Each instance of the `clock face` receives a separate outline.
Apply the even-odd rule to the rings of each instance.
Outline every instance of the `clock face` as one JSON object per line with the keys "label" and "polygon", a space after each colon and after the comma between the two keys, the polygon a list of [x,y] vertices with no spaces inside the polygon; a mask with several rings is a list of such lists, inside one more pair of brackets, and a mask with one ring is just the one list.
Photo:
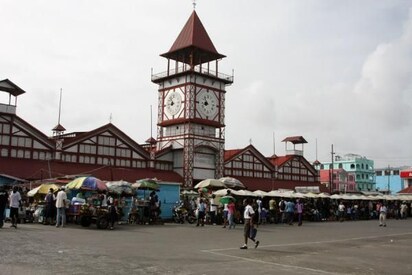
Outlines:
{"label": "clock face", "polygon": [[180,93],[175,91],[173,91],[169,93],[166,99],[166,104],[165,102],[166,107],[166,111],[167,111],[169,115],[173,116],[177,114],[180,110],[182,106],[182,98]]}
{"label": "clock face", "polygon": [[217,114],[218,110],[217,101],[218,101],[214,93],[204,90],[206,91],[201,91],[198,96],[198,109],[201,114],[208,117],[213,117]]}

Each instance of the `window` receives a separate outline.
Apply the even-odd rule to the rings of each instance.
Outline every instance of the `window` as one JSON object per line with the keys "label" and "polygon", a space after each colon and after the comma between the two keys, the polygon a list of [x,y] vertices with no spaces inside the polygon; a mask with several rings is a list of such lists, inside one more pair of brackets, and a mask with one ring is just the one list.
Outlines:
{"label": "window", "polygon": [[338,166],[339,169],[342,169],[343,168],[343,164],[341,163],[339,163]]}
{"label": "window", "polygon": [[400,171],[398,170],[393,170],[393,175],[399,175],[400,173]]}
{"label": "window", "polygon": [[355,165],[353,164],[351,164],[350,167],[350,169],[355,169]]}

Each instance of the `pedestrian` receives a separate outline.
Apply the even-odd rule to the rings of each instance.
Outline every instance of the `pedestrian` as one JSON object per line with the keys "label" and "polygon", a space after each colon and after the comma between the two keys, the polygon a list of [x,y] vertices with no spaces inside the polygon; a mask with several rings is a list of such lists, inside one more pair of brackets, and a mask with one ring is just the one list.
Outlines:
{"label": "pedestrian", "polygon": [[407,217],[407,213],[408,207],[406,203],[406,201],[403,201],[400,207],[400,213],[401,219],[406,219]]}
{"label": "pedestrian", "polygon": [[228,212],[228,217],[229,229],[234,228],[235,228],[234,216],[236,211],[236,209],[234,201],[231,199],[227,206]]}
{"label": "pedestrian", "polygon": [[210,208],[209,216],[210,214],[210,223],[214,225],[216,225],[216,216],[217,208],[217,204],[215,204],[215,196],[213,193],[209,201]]}
{"label": "pedestrian", "polygon": [[252,202],[250,198],[247,198],[245,202],[246,206],[245,205],[244,216],[244,233],[243,231],[244,237],[244,245],[239,248],[242,249],[248,249],[247,242],[248,244],[248,239],[251,239],[255,244],[255,248],[257,248],[258,247],[260,242],[254,238],[256,237],[250,234],[254,230],[255,230],[253,222],[253,218],[255,214],[255,212],[251,206]]}
{"label": "pedestrian", "polygon": [[204,226],[204,222],[206,207],[205,203],[203,198],[200,198],[199,202],[197,207],[198,213],[197,225],[195,226],[199,226],[199,223],[202,226]]}
{"label": "pedestrian", "polygon": [[18,191],[18,187],[16,186],[14,186],[12,192],[9,197],[10,215],[12,223],[10,227],[13,227],[17,229],[18,213],[18,209],[21,205],[21,196],[19,192]]}
{"label": "pedestrian", "polygon": [[387,208],[385,204],[383,204],[380,206],[379,213],[380,213],[379,216],[379,226],[387,227],[386,226],[386,222]]}
{"label": "pedestrian", "polygon": [[302,219],[304,207],[303,203],[298,199],[297,198],[296,209],[298,217],[298,226],[301,226],[302,224]]}
{"label": "pedestrian", "polygon": [[285,223],[286,219],[286,214],[285,210],[286,206],[286,202],[283,197],[282,199],[281,197],[281,199],[279,203],[280,220],[281,218],[280,222],[282,223]]}
{"label": "pedestrian", "polygon": [[45,195],[46,211],[46,217],[43,223],[44,224],[46,225],[47,224],[53,225],[53,221],[56,214],[54,210],[55,210],[55,203],[56,197],[55,197],[53,188],[50,188],[46,196]]}
{"label": "pedestrian", "polygon": [[345,213],[345,206],[341,200],[340,203],[338,206],[338,211],[339,221],[342,222],[344,221]]}
{"label": "pedestrian", "polygon": [[295,209],[295,203],[291,200],[293,199],[289,199],[286,203],[285,210],[287,218],[287,222],[289,225],[293,225]]}
{"label": "pedestrian", "polygon": [[6,190],[4,186],[0,186],[0,228],[2,228],[4,224],[4,220],[5,216],[4,214],[8,199],[8,195]]}
{"label": "pedestrian", "polygon": [[258,214],[257,219],[257,225],[261,224],[262,221],[261,220],[262,204],[262,198],[260,197],[258,197],[257,201],[256,199],[257,209]]}
{"label": "pedestrian", "polygon": [[269,202],[269,209],[270,219],[270,223],[277,223],[277,207],[276,200],[272,197]]}
{"label": "pedestrian", "polygon": [[113,230],[114,228],[115,221],[117,220],[117,214],[116,203],[114,199],[110,196],[107,201],[109,210],[109,216],[110,230]]}
{"label": "pedestrian", "polygon": [[63,228],[66,220],[66,204],[67,196],[64,187],[60,187],[58,194],[57,192],[56,201],[56,207],[57,211],[56,222],[56,227],[60,227],[60,223]]}

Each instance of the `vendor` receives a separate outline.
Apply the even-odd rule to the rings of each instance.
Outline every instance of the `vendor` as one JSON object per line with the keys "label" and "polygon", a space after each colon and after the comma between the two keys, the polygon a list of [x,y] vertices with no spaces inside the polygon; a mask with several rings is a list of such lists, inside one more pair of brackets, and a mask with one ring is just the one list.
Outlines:
{"label": "vendor", "polygon": [[107,208],[108,206],[106,190],[103,190],[101,195],[100,198],[100,203],[101,207]]}

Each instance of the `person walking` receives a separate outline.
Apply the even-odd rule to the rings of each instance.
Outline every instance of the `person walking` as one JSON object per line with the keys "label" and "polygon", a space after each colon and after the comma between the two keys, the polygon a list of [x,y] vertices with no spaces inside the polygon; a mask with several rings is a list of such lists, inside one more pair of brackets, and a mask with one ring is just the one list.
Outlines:
{"label": "person walking", "polygon": [[57,192],[56,201],[56,207],[57,211],[56,222],[56,227],[59,227],[60,225],[60,220],[61,222],[61,227],[65,227],[64,226],[66,219],[66,203],[67,197],[64,187],[60,187],[58,194]]}
{"label": "person walking", "polygon": [[19,192],[18,191],[18,187],[16,186],[14,186],[12,192],[9,197],[10,215],[10,216],[12,223],[10,227],[13,227],[17,229],[18,213],[18,209],[21,205],[21,196]]}
{"label": "person walking", "polygon": [[380,213],[379,216],[379,226],[387,227],[386,226],[386,222],[387,208],[385,204],[383,204],[380,206],[379,213]]}
{"label": "person walking", "polygon": [[287,214],[287,222],[289,225],[293,225],[294,217],[295,207],[295,203],[291,200],[293,199],[289,199],[286,203],[286,207],[285,210]]}
{"label": "person walking", "polygon": [[277,224],[277,205],[276,200],[272,197],[269,202],[269,209],[270,219],[270,223],[274,223]]}
{"label": "person walking", "polygon": [[199,202],[197,207],[198,213],[197,225],[195,226],[199,226],[200,223],[202,227],[203,225],[204,227],[204,222],[206,207],[205,203],[203,198],[200,198]]}
{"label": "person walking", "polygon": [[297,198],[296,209],[298,217],[298,226],[301,226],[302,224],[302,219],[304,207],[303,203],[298,199]]}
{"label": "person walking", "polygon": [[344,221],[345,215],[345,206],[341,200],[340,203],[338,206],[338,211],[339,221],[342,222]]}
{"label": "person walking", "polygon": [[286,216],[286,211],[285,213],[286,205],[286,201],[282,197],[280,201],[279,204],[280,219],[280,223],[285,223],[287,217]]}
{"label": "person walking", "polygon": [[53,188],[50,188],[46,196],[45,195],[46,211],[46,218],[43,223],[44,224],[46,225],[47,224],[53,225],[53,221],[56,214],[54,210],[55,208],[55,203],[56,197],[55,197]]}
{"label": "person walking", "polygon": [[228,212],[228,217],[229,229],[234,228],[235,228],[234,218],[235,212],[236,211],[235,204],[233,200],[230,200],[230,201],[227,206]]}
{"label": "person walking", "polygon": [[216,225],[216,218],[217,208],[217,204],[215,204],[215,196],[213,193],[209,201],[209,206],[210,222],[212,225]]}
{"label": "person walking", "polygon": [[247,198],[245,204],[246,204],[244,212],[244,233],[243,231],[244,237],[244,245],[239,248],[242,249],[248,249],[247,242],[248,244],[248,239],[251,239],[255,244],[255,248],[259,247],[260,242],[259,241],[255,239],[255,236],[251,236],[251,230],[255,229],[254,228],[253,219],[255,212],[251,206],[252,202],[250,198]]}

